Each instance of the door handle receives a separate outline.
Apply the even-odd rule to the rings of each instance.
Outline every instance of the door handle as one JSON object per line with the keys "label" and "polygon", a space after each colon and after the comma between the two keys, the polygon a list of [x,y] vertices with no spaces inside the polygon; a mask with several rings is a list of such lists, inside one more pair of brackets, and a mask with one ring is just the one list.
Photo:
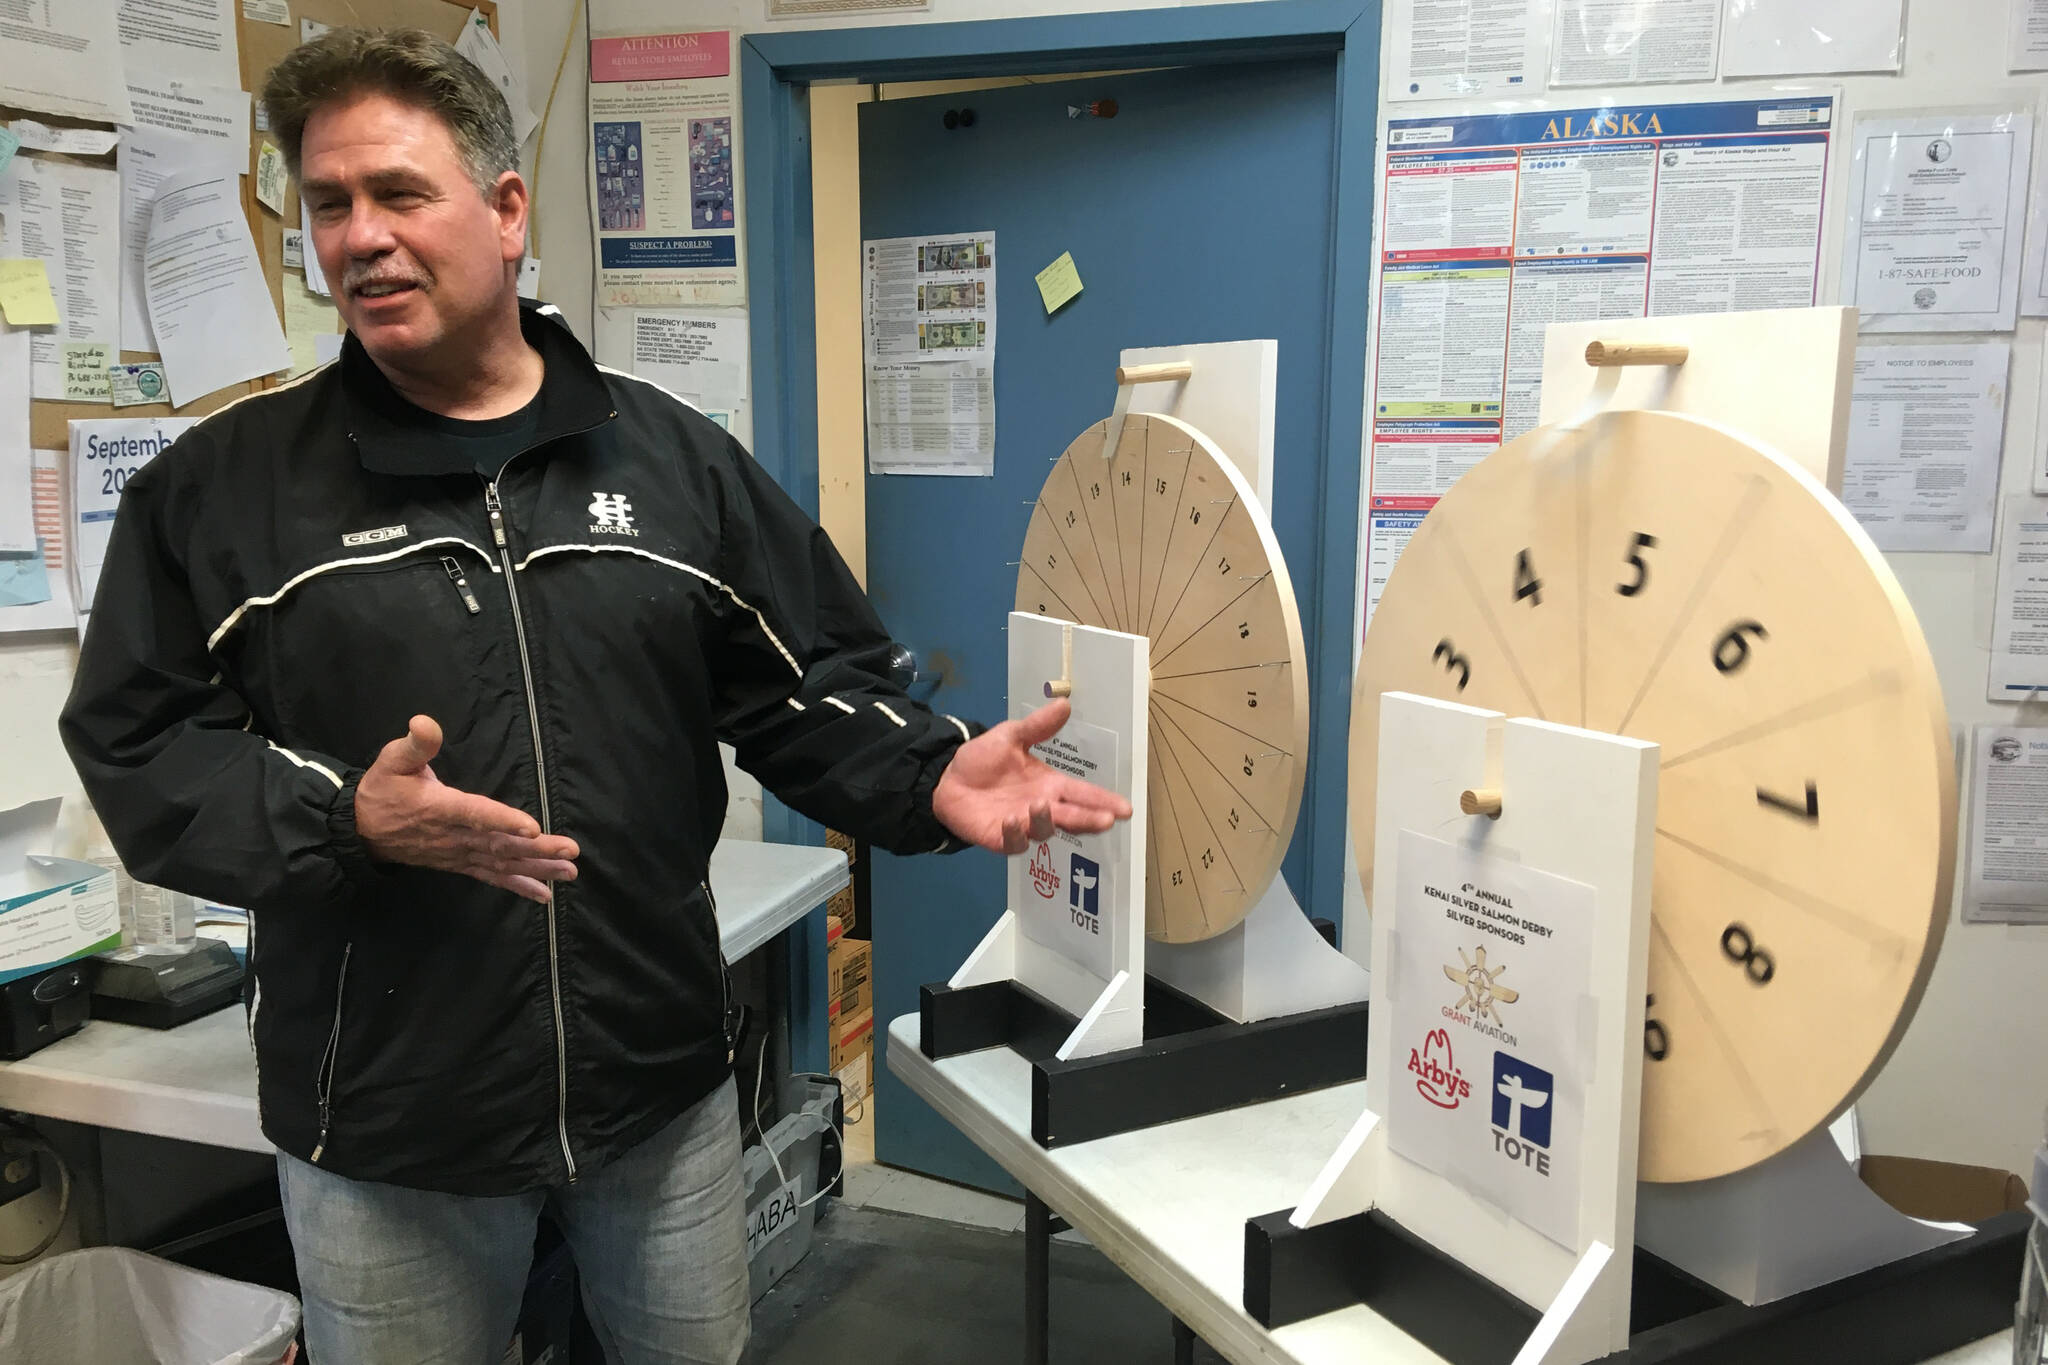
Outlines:
{"label": "door handle", "polygon": [[928,703],[943,680],[937,675],[922,674],[917,656],[907,647],[899,643],[892,646],[889,662],[889,679],[913,700],[921,704]]}

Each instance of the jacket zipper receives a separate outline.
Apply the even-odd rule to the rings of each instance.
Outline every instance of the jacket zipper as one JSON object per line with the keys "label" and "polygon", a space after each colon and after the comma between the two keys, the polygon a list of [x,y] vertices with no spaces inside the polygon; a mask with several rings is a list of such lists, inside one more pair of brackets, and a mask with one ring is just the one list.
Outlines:
{"label": "jacket zipper", "polygon": [[[486,502],[494,544],[500,556],[512,614],[525,687],[540,806],[540,822],[543,832],[552,834],[545,765],[532,666],[497,481],[486,480]],[[571,1149],[567,1123],[566,1037],[560,979],[556,911],[550,882],[546,914],[550,982],[556,1050],[558,1136],[569,1182],[577,1179],[577,1168]]]}
{"label": "jacket zipper", "polygon": [[479,614],[481,609],[480,603],[473,592],[459,563],[451,556],[441,556],[441,562],[448,577],[458,592],[468,612],[473,615]]}
{"label": "jacket zipper", "polygon": [[320,1124],[319,1133],[309,1161],[316,1164],[321,1160],[330,1129],[332,1087],[338,1056],[338,1047],[341,1032],[346,979],[353,942],[345,944],[343,957],[337,976],[336,1001],[330,1035],[324,1052],[318,1077],[318,1093]]}

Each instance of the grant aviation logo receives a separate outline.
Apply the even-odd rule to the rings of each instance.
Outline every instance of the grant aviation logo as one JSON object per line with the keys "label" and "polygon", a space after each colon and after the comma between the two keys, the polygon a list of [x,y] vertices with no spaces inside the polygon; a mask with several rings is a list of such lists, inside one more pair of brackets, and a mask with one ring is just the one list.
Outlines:
{"label": "grant aviation logo", "polygon": [[1455,1109],[1471,1092],[1469,1084],[1455,1064],[1451,1041],[1446,1029],[1428,1031],[1421,1049],[1411,1049],[1408,1071],[1417,1077],[1416,1088],[1422,1098],[1442,1109]]}
{"label": "grant aviation logo", "polygon": [[1469,960],[1459,949],[1461,966],[1445,965],[1443,970],[1449,980],[1463,988],[1461,997],[1451,1008],[1456,1011],[1469,1011],[1477,1020],[1490,1021],[1496,1028],[1504,1024],[1495,1006],[1515,1003],[1519,998],[1519,990],[1500,984],[1498,979],[1507,969],[1506,964],[1488,968],[1486,946],[1480,945]]}

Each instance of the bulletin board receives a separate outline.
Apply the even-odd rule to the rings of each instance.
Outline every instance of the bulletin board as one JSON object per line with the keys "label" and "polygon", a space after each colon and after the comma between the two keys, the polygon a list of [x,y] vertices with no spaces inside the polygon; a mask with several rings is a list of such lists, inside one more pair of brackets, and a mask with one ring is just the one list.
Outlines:
{"label": "bulletin board", "polygon": [[[244,90],[258,96],[265,74],[298,44],[301,18],[334,26],[425,28],[453,43],[473,8],[484,13],[495,36],[499,30],[498,0],[290,0],[291,25],[278,25],[247,19],[236,2],[240,72]],[[168,403],[116,408],[108,404],[37,400],[31,404],[31,445],[44,449],[69,449],[68,421],[98,418],[201,417],[248,393],[276,385],[274,377],[223,388],[174,410]],[[272,135],[257,129],[252,118],[248,173],[241,178],[243,206],[272,296],[281,317],[284,301],[283,228],[300,223],[296,187],[288,189],[282,218],[258,202],[254,174],[257,150]],[[0,106],[0,118],[28,117],[56,127],[104,127],[37,111]],[[49,156],[113,170],[117,152],[98,157]],[[155,352],[122,350],[124,363],[156,359]]]}

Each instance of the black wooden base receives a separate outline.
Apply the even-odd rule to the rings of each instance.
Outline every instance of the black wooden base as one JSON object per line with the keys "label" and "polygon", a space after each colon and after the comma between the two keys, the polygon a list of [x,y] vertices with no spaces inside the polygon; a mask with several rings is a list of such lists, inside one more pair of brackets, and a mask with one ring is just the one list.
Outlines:
{"label": "black wooden base", "polygon": [[1047,1149],[1361,1079],[1365,1071],[1367,1006],[1361,1003],[1248,1024],[1234,1023],[1157,981],[1146,980],[1145,1041],[1136,1048],[1064,1062],[1053,1055],[1078,1021],[1015,981],[956,989],[941,985],[921,988],[921,1051],[933,1060],[996,1046],[1010,1046],[1033,1064],[1032,1138]]}
{"label": "black wooden base", "polygon": [[[2011,1326],[2030,1212],[2022,1209],[1985,1221],[1973,1236],[1770,1304],[1745,1306],[1638,1248],[1633,1269],[1630,1346],[1605,1359],[1620,1365],[1800,1365],[1816,1361],[1852,1361],[1859,1365],[1912,1365]],[[1283,1211],[1251,1219],[1246,1224],[1244,1305],[1249,1316],[1271,1329],[1357,1303],[1366,1304],[1453,1365],[1510,1365],[1541,1314],[1376,1211],[1307,1230],[1293,1228]]]}

